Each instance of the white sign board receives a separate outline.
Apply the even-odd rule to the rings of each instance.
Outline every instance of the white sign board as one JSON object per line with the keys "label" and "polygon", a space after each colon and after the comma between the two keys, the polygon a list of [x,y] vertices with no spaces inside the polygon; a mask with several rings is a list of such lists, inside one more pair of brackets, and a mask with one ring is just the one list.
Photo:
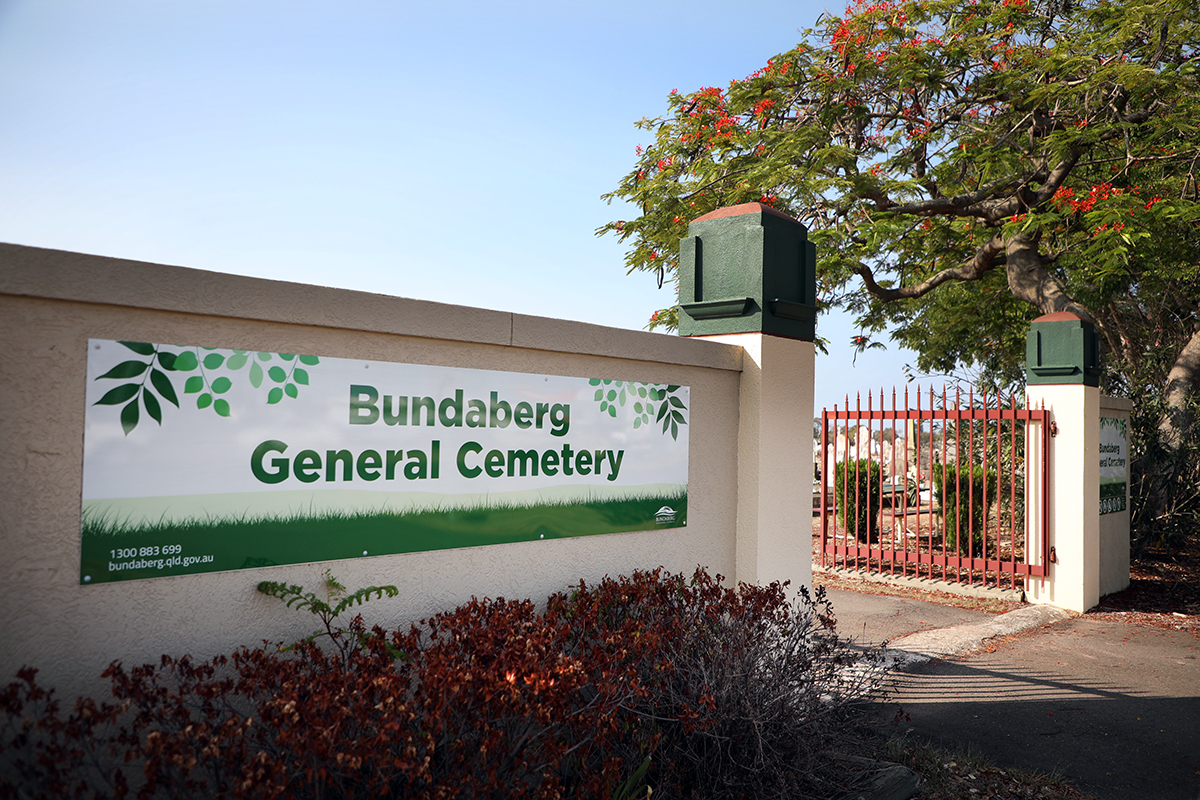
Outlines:
{"label": "white sign board", "polygon": [[1100,515],[1125,511],[1127,507],[1128,463],[1128,446],[1127,421],[1122,418],[1101,418],[1099,432],[1100,502]]}
{"label": "white sign board", "polygon": [[89,346],[83,489],[83,554],[80,581],[87,584],[119,580],[686,525],[689,388],[610,379],[537,375],[299,355],[91,339]]}

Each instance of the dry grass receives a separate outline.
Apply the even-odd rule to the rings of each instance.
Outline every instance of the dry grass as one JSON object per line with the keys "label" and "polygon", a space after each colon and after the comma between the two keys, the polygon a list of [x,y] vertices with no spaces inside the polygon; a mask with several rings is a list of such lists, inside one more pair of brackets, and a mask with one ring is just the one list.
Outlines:
{"label": "dry grass", "polygon": [[1058,777],[998,767],[974,752],[955,753],[910,739],[894,738],[881,743],[876,757],[909,767],[921,775],[921,783],[911,800],[963,800],[967,798],[994,798],[998,800],[1026,800],[1030,798],[1062,800],[1087,800],[1091,798]]}

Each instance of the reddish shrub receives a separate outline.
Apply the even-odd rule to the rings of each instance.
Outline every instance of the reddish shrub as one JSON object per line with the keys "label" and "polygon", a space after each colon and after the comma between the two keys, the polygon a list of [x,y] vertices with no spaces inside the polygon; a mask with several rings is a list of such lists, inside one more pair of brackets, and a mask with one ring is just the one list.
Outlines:
{"label": "reddish shrub", "polygon": [[877,675],[870,667],[849,669],[854,653],[834,636],[830,611],[820,596],[789,604],[782,586],[728,588],[699,569],[690,579],[657,570],[580,586],[552,597],[541,614],[530,601],[475,600],[402,631],[367,630],[360,616],[344,630],[328,626],[328,641],[305,640],[290,648],[246,649],[199,664],[186,657],[128,669],[115,662],[104,674],[112,683],[113,701],[79,700],[67,715],[28,667],[0,694],[7,725],[0,740],[0,797],[459,798],[538,797],[611,797],[645,784],[671,797],[796,797],[827,791],[829,776],[820,759],[850,701],[862,696]]}

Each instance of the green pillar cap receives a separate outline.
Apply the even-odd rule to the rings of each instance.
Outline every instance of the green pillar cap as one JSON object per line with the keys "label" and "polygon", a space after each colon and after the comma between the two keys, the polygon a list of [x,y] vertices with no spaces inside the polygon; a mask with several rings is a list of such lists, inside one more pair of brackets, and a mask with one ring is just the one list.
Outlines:
{"label": "green pillar cap", "polygon": [[1027,337],[1026,363],[1027,385],[1076,384],[1098,387],[1100,374],[1098,337],[1093,324],[1070,312],[1056,312],[1039,317],[1032,322]]}
{"label": "green pillar cap", "polygon": [[816,312],[815,246],[807,240],[806,227],[795,219],[759,202],[717,209],[690,222],[687,237],[680,241],[679,262],[679,334],[689,336],[758,332],[809,341],[814,340]]}

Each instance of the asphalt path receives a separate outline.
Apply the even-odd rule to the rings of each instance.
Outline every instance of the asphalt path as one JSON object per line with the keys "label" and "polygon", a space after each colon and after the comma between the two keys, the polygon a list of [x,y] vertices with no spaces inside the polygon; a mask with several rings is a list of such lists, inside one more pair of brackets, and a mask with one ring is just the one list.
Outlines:
{"label": "asphalt path", "polygon": [[826,595],[833,607],[839,635],[858,644],[878,645],[919,631],[941,629],[992,619],[993,615],[977,611],[904,598],[826,588]]}
{"label": "asphalt path", "polygon": [[[1162,629],[1085,616],[1069,617],[1050,624],[1036,614],[1055,610],[1030,606],[999,617],[902,598],[830,591],[840,634],[869,644],[889,640],[891,647],[904,653],[906,645],[923,656],[898,662],[905,668],[893,671],[893,693],[877,706],[893,732],[927,739],[944,746],[978,752],[998,765],[1058,774],[1101,800],[1200,800],[1200,632]],[[987,638],[993,630],[1003,638]]]}

